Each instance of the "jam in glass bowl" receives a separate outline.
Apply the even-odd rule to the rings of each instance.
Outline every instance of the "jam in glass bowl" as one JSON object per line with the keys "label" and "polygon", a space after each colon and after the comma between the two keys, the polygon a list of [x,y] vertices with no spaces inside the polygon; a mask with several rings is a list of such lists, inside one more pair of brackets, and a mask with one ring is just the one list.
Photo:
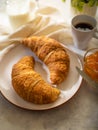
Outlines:
{"label": "jam in glass bowl", "polygon": [[[85,53],[84,58],[84,68],[83,68],[85,73],[91,78],[91,80],[95,82],[96,86],[97,86],[98,86],[98,53],[98,48],[91,48],[93,49],[90,49]],[[97,91],[98,89],[98,87],[97,87]]]}

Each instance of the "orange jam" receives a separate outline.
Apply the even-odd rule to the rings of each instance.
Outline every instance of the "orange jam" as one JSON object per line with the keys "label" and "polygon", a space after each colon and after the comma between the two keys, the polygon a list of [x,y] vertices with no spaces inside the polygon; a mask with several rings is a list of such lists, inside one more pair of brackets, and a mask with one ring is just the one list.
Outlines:
{"label": "orange jam", "polygon": [[89,52],[89,55],[86,54],[84,58],[84,70],[91,78],[97,82],[98,82],[98,48],[95,52],[93,51],[94,52]]}

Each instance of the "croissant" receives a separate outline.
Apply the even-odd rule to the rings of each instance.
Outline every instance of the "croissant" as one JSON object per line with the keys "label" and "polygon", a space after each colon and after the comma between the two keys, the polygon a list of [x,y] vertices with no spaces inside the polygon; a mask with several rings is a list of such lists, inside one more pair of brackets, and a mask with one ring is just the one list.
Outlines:
{"label": "croissant", "polygon": [[32,102],[36,104],[45,104],[53,102],[59,97],[60,91],[60,90],[51,86],[47,83],[45,82],[41,76],[41,75],[34,71],[34,58],[31,56],[26,56],[21,59],[15,64],[14,65],[12,68],[12,85],[15,90],[18,94],[20,96],[25,100],[30,101],[28,102]]}
{"label": "croissant", "polygon": [[49,70],[50,74],[50,79],[52,84],[59,84],[63,81],[64,81],[67,76],[69,69],[70,62],[69,55],[68,56],[67,52],[63,46],[57,41],[53,39],[49,38],[45,36],[34,36],[27,38],[23,39],[21,43],[25,45],[30,48],[31,48],[31,49],[41,61],[45,63]]}

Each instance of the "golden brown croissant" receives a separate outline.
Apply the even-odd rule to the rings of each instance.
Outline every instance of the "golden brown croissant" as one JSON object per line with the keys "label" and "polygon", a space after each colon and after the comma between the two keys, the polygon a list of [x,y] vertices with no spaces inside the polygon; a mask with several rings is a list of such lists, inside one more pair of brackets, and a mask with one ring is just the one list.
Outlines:
{"label": "golden brown croissant", "polygon": [[70,61],[69,56],[66,51],[64,47],[57,41],[53,39],[49,38],[48,38],[45,36],[31,36],[33,37],[25,38],[26,39],[22,40],[22,44],[26,45],[27,47],[31,48],[32,51],[37,55],[39,59],[43,61],[47,66],[50,72],[50,79],[52,84],[58,84],[62,82],[67,76],[69,69]]}
{"label": "golden brown croissant", "polygon": [[35,72],[33,68],[34,68],[34,61],[33,57],[29,56],[26,56],[24,57],[13,66],[12,71],[12,83],[13,87],[18,94],[19,95],[24,99],[31,102],[38,104],[44,104],[53,102],[58,98],[60,93],[59,89],[55,88],[51,86],[43,80],[41,76],[36,72]]}

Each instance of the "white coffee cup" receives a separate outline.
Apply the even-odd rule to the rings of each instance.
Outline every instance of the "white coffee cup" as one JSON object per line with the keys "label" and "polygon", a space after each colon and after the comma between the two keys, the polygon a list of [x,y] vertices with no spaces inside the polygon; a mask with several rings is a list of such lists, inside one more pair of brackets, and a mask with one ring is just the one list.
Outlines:
{"label": "white coffee cup", "polygon": [[87,49],[89,42],[92,38],[93,37],[97,38],[98,40],[97,32],[98,34],[98,31],[96,27],[97,26],[97,22],[95,18],[87,15],[81,15],[83,14],[79,15],[78,15],[72,18],[71,24],[72,30],[72,34],[75,47],[79,49]]}

